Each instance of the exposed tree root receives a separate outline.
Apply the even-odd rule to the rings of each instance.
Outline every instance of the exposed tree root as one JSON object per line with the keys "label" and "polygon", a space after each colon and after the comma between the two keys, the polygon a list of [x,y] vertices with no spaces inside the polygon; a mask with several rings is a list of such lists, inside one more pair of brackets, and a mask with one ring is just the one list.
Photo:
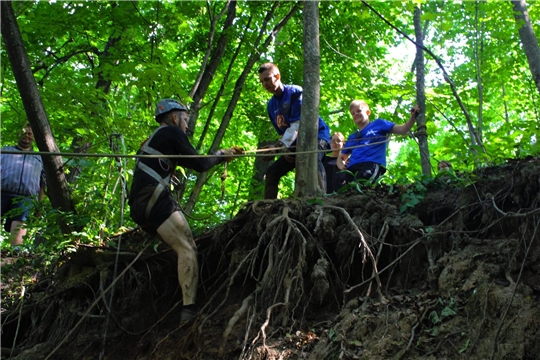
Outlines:
{"label": "exposed tree root", "polygon": [[143,253],[146,248],[146,246],[121,273],[113,281],[94,301],[88,308],[81,318],[71,329],[68,333],[47,356],[45,359],[46,360],[50,359],[53,354],[61,347],[64,342],[68,340],[71,335],[75,332],[80,324],[84,321],[86,317],[90,312],[113,287],[123,276],[129,269],[139,258]]}
{"label": "exposed tree root", "polygon": [[[540,293],[540,248],[538,242],[539,181],[524,183],[524,176],[509,177],[497,169],[492,171],[497,180],[457,189],[428,189],[424,200],[403,212],[400,193],[376,188],[352,196],[323,198],[323,205],[309,205],[301,201],[258,201],[246,204],[234,219],[197,239],[201,262],[201,282],[198,295],[199,304],[204,305],[192,321],[179,325],[181,296],[176,277],[174,255],[168,251],[143,255],[132,267],[134,254],[125,249],[121,265],[127,270],[120,279],[112,279],[112,256],[88,247],[73,257],[71,265],[54,269],[55,274],[26,287],[27,296],[2,313],[3,335],[20,331],[15,346],[9,338],[9,348],[1,352],[33,351],[36,359],[48,354],[50,360],[71,357],[79,359],[103,350],[108,358],[247,359],[342,359],[471,358],[533,358],[540,350],[536,340],[540,311],[535,301]],[[112,306],[102,300],[112,281],[117,286]],[[112,319],[107,334],[106,348],[101,346],[106,316],[109,312]],[[536,165],[525,172],[530,177],[538,177]],[[55,285],[64,278],[63,289]],[[129,354],[115,352],[120,347]]]}

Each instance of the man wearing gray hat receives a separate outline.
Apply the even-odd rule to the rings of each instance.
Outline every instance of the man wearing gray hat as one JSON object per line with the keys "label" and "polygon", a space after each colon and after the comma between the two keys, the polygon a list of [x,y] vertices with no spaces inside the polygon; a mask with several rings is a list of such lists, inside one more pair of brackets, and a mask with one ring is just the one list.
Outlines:
{"label": "man wearing gray hat", "polygon": [[[226,161],[231,161],[234,157],[226,157],[222,155],[233,155],[237,152],[233,149],[224,149],[217,152],[218,156],[183,158],[139,158],[135,167],[129,201],[132,219],[144,230],[153,235],[158,234],[164,242],[172,248],[177,255],[178,263],[177,269],[179,282],[183,297],[183,307],[181,315],[181,321],[186,321],[192,318],[197,312],[195,301],[198,282],[198,272],[197,249],[189,225],[183,215],[178,204],[171,194],[169,183],[176,166],[180,166],[200,172],[208,170],[214,166]],[[199,155],[190,143],[186,134],[188,114],[186,107],[178,101],[171,99],[164,99],[158,102],[155,112],[155,119],[161,125],[145,142],[140,149],[139,154],[158,155]]]}

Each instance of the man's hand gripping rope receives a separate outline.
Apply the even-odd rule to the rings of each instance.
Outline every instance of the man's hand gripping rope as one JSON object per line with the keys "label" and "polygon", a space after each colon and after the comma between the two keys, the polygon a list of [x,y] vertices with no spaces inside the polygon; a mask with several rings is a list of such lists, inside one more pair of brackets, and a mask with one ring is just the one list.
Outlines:
{"label": "man's hand gripping rope", "polygon": [[[266,145],[258,149],[260,151],[264,153],[264,154],[273,155],[283,153],[290,152],[290,149],[285,146],[281,141],[277,141],[276,143],[268,145]],[[272,161],[274,158],[274,156],[263,156],[262,159],[264,161]],[[293,162],[295,161],[294,156],[285,155],[287,161]],[[289,160],[291,159],[292,161]]]}

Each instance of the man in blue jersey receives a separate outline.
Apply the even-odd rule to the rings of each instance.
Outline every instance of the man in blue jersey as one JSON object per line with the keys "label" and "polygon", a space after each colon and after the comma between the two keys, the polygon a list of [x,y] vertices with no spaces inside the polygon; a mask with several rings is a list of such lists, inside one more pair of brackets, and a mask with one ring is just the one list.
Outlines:
{"label": "man in blue jersey", "polygon": [[351,173],[339,173],[339,187],[356,179],[365,179],[373,182],[386,172],[386,150],[388,141],[387,134],[398,134],[403,135],[408,133],[414,124],[417,116],[420,111],[417,105],[410,110],[411,116],[409,120],[405,123],[400,125],[396,125],[392,122],[381,119],[377,119],[372,122],[369,121],[370,109],[366,102],[361,100],[354,100],[350,105],[350,112],[356,125],[359,129],[349,136],[342,150],[337,163],[339,170],[347,170]]}
{"label": "man in blue jersey", "polygon": [[[37,196],[38,200],[42,200],[44,196],[45,180],[43,169],[43,162],[40,155],[24,154],[6,154],[2,153],[0,157],[1,189],[1,215],[2,217],[11,210],[12,215],[6,219],[5,230],[11,233],[10,238],[11,246],[15,248],[19,246],[23,243],[23,237],[28,232],[23,223],[28,218],[33,198]],[[32,147],[34,140],[32,129],[28,123],[19,136],[17,146],[11,146],[3,147],[1,151],[32,151]]]}
{"label": "man in blue jersey", "polygon": [[[269,153],[284,153],[291,152],[291,155],[281,156],[267,169],[264,199],[277,199],[278,189],[280,179],[295,168],[295,158],[293,154],[296,150],[296,143],[301,115],[302,97],[302,87],[295,85],[282,85],[279,68],[274,63],[265,63],[259,67],[258,73],[262,86],[269,92],[273,94],[267,105],[268,115],[280,139],[277,143],[265,147]],[[324,150],[329,149],[330,135],[329,128],[319,115],[318,126],[318,150]],[[326,194],[326,173],[322,162],[325,152],[321,151],[318,155],[318,180],[321,190]]]}

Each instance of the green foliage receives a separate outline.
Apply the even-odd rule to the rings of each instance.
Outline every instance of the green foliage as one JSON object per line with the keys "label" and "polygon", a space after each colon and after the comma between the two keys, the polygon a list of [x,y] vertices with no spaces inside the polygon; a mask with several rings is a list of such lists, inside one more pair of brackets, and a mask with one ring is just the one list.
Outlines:
{"label": "green foliage", "polygon": [[457,315],[458,311],[459,305],[455,299],[451,298],[447,301],[439,298],[436,304],[436,308],[429,313],[428,318],[429,322],[434,326],[424,330],[424,332],[431,336],[438,336],[440,332],[440,325],[445,319],[450,318]]}
{"label": "green foliage", "polygon": [[[174,97],[188,103],[209,43],[210,21],[223,11],[224,2],[88,2],[12,2],[17,20],[55,139],[62,152],[73,152],[76,144],[90,144],[89,153],[134,154],[156,125],[152,114],[157,100],[164,97]],[[509,158],[538,155],[538,106],[540,98],[532,80],[517,32],[510,3],[486,2],[369,2],[383,17],[413,38],[412,12],[420,4],[426,27],[425,46],[440,58],[482,139],[483,148],[473,145],[464,114],[436,63],[426,54],[426,115],[428,139],[433,168],[440,159],[450,161],[457,172],[468,173],[478,166],[501,163]],[[356,129],[347,108],[353,99],[365,99],[372,108],[372,119],[379,117],[399,123],[407,121],[409,107],[415,103],[415,79],[411,69],[417,49],[360,2],[325,1],[319,3],[321,67],[320,113],[332,130],[348,135]],[[266,115],[266,103],[270,95],[261,88],[256,69],[263,61],[275,61],[280,67],[284,83],[303,84],[302,11],[296,12],[267,48],[254,46],[267,12],[275,3],[249,1],[236,3],[236,19],[230,33],[231,41],[202,102],[192,142],[203,154],[209,151],[223,118],[227,113],[234,90],[250,55],[255,51],[261,56],[246,80],[220,147],[243,146],[247,151],[255,149],[260,141],[277,139]],[[56,220],[59,214],[45,200],[40,217],[30,220],[29,240],[38,228],[54,251],[77,242],[98,244],[122,229],[134,226],[129,216],[129,207],[122,207],[124,181],[130,183],[134,160],[127,158],[120,169],[112,158],[64,158],[66,174],[79,174],[69,183],[78,215],[66,214],[69,223],[80,225],[81,230],[67,239],[61,236]],[[227,180],[220,181],[221,168],[214,169],[197,202],[193,216],[206,220],[188,220],[195,233],[202,232],[232,217],[261,184],[254,181],[254,157],[244,157],[229,163]],[[395,137],[392,142],[387,175],[380,180],[387,184],[412,184],[402,195],[402,212],[412,209],[422,198],[428,185],[467,186],[472,180],[452,172],[429,179],[422,176],[417,142],[411,137]],[[27,120],[4,45],[0,51],[2,67],[1,102],[3,144],[16,142],[16,133]],[[283,19],[295,2],[281,2],[270,19],[263,38]],[[294,189],[294,174],[290,174],[280,183],[280,197],[290,197]],[[196,182],[197,174],[186,172],[184,202]],[[222,32],[224,15],[216,22],[213,49]],[[111,147],[112,134],[122,134],[125,147]],[[539,19],[540,6],[534,2],[528,5],[531,19]],[[348,186],[360,192],[366,184],[358,180]],[[480,80],[483,89],[481,102],[477,85]],[[236,50],[239,54],[230,65]],[[211,106],[217,104],[211,117]]]}
{"label": "green foliage", "polygon": [[434,181],[433,179],[422,174],[416,177],[415,181],[409,186],[406,187],[406,191],[403,193],[401,198],[402,204],[400,208],[400,213],[404,213],[409,209],[415,208],[414,207],[423,200],[427,191],[427,186]]}

